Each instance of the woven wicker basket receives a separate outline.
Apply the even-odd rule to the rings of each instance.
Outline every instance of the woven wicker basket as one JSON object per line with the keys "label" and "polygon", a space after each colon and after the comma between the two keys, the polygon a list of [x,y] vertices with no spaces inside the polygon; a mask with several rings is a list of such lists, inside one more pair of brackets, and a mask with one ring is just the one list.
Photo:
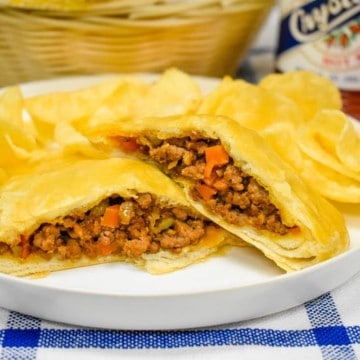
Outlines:
{"label": "woven wicker basket", "polygon": [[0,86],[61,75],[78,74],[129,72],[159,72],[171,66],[175,66],[189,73],[213,76],[232,74],[273,4],[272,0],[129,0],[80,0],[54,0],[50,1],[36,0],[14,1],[10,4],[2,0],[0,7]]}

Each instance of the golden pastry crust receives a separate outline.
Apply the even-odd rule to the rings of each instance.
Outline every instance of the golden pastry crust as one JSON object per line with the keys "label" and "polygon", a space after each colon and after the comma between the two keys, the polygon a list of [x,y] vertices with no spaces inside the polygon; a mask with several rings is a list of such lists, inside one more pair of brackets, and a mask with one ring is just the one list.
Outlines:
{"label": "golden pastry crust", "polygon": [[[180,206],[188,208],[194,213],[196,212],[187,201],[181,189],[171,180],[151,165],[133,159],[117,158],[102,160],[88,160],[78,161],[62,168],[18,176],[7,182],[1,190],[0,199],[0,242],[14,246],[18,245],[21,235],[29,235],[37,229],[42,223],[53,223],[58,219],[74,211],[85,211],[91,208],[102,200],[114,194],[130,198],[135,197],[139,193],[149,193],[155,196],[159,202],[170,206]],[[54,257],[47,261],[36,253],[32,253],[25,260],[7,253],[0,256],[0,272],[16,275],[22,275],[39,274],[59,270],[102,263],[121,261],[130,262],[141,267],[154,274],[173,271],[201,260],[215,252],[223,245],[235,237],[219,227],[209,226],[205,235],[198,244],[185,247],[179,254],[173,254],[169,251],[163,250],[151,255],[143,254],[141,258],[132,259],[122,255],[111,255],[90,259],[84,255],[79,259],[73,260]]]}
{"label": "golden pastry crust", "polygon": [[259,184],[267,190],[271,201],[280,212],[283,223],[290,227],[296,226],[299,231],[281,235],[264,230],[258,230],[250,226],[236,226],[225,221],[219,216],[209,211],[199,202],[193,200],[190,194],[190,184],[181,177],[173,178],[183,186],[188,199],[197,210],[224,228],[261,250],[265,255],[287,271],[297,270],[315,264],[332,257],[346,250],[349,244],[348,234],[343,216],[338,210],[311,188],[287,165],[276,154],[257,133],[242,126],[229,118],[203,115],[205,116],[181,116],[165,118],[143,119],[137,119],[132,122],[122,122],[103,124],[91,129],[87,135],[96,142],[101,143],[108,142],[113,136],[125,136],[129,137],[148,136],[163,139],[174,137],[183,137],[199,134],[207,138],[220,139],[222,145],[233,160],[235,165],[257,180]]}

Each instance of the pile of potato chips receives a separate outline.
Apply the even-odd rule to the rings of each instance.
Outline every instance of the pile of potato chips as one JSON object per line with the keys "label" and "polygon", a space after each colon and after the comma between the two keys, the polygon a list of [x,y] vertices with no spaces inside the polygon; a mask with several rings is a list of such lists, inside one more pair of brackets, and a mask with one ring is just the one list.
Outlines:
{"label": "pile of potato chips", "polygon": [[227,77],[222,80],[209,93],[203,94],[196,80],[176,69],[170,69],[150,82],[140,77],[116,77],[105,80],[96,85],[75,91],[49,93],[24,99],[18,86],[6,89],[0,96],[0,184],[5,182],[7,178],[29,171],[40,171],[77,158],[92,157],[98,158],[112,156],[106,149],[97,146],[92,142],[89,130],[121,121],[131,121],[135,118],[193,114],[205,114],[227,116],[260,133],[284,160],[289,164],[311,185],[324,196],[332,200],[348,203],[360,203],[360,137],[359,126],[341,111],[341,99],[339,91],[332,82],[311,72],[300,71],[283,74],[271,74],[256,85]]}
{"label": "pile of potato chips", "polygon": [[204,113],[223,115],[233,118],[243,125],[251,128],[259,132],[277,152],[279,156],[289,164],[311,185],[325,197],[332,200],[349,203],[360,203],[360,138],[359,125],[349,119],[341,110],[342,105],[340,92],[334,84],[328,79],[307,71],[296,71],[284,74],[272,74],[267,76],[257,85],[252,85],[240,80],[225,78],[216,89],[203,99],[198,111]]}

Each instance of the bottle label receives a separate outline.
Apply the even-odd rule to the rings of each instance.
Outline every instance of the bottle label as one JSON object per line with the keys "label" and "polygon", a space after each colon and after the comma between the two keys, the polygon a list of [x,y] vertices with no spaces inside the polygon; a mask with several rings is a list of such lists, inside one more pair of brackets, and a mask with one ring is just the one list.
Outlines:
{"label": "bottle label", "polygon": [[282,17],[280,29],[280,36],[278,44],[276,68],[280,71],[285,72],[298,69],[308,69],[329,77],[342,89],[355,90],[360,90],[360,0],[300,0],[296,1],[280,0]]}

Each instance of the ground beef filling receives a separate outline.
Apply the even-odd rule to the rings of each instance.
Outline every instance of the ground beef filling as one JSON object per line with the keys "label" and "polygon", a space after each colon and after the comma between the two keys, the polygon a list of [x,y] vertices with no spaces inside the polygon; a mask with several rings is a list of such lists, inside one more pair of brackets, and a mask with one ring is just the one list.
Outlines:
{"label": "ground beef filling", "polygon": [[151,139],[139,138],[140,150],[144,153],[163,166],[166,172],[178,174],[193,181],[191,192],[193,198],[202,202],[210,211],[219,215],[229,223],[240,225],[248,224],[262,230],[266,230],[283,235],[288,233],[291,229],[283,224],[278,210],[270,201],[268,192],[253,178],[234,165],[230,157],[226,164],[214,167],[210,176],[204,176],[206,164],[205,152],[207,148],[221,145],[219,140],[202,138],[198,136],[180,138],[173,138],[155,142]]}
{"label": "ground beef filling", "polygon": [[[113,196],[105,200],[87,212],[77,212],[65,217],[54,224],[46,223],[41,225],[28,239],[31,252],[36,252],[46,257],[51,257],[55,254],[64,259],[76,259],[84,255],[95,259],[98,255],[123,254],[132,258],[138,258],[145,253],[155,253],[162,249],[170,250],[176,253],[180,252],[183,247],[198,243],[205,233],[205,229],[209,222],[196,217],[186,209],[180,207],[164,208],[159,205],[151,194],[145,193],[140,195],[135,199],[124,199],[118,196]],[[106,209],[110,207],[118,209],[118,217],[116,226],[103,225]]]}

